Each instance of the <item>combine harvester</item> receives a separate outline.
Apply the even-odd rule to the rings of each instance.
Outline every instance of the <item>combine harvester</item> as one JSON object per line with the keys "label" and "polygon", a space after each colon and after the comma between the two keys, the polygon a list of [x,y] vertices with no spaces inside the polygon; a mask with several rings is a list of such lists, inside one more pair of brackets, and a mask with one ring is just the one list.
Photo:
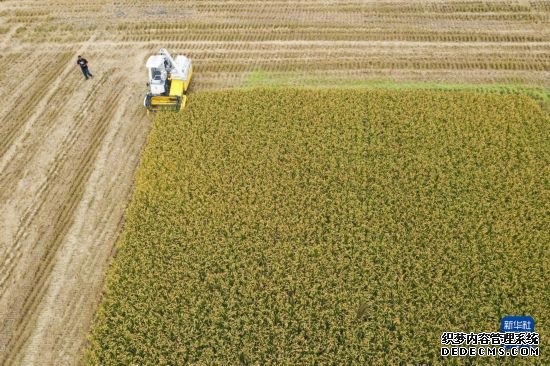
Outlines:
{"label": "combine harvester", "polygon": [[192,75],[192,62],[187,56],[177,55],[175,61],[166,49],[161,48],[158,54],[149,57],[146,64],[149,75],[149,81],[147,84],[149,91],[145,97],[144,104],[148,111],[154,112],[159,110],[178,111],[182,110],[185,106],[187,99],[186,93],[189,86]]}

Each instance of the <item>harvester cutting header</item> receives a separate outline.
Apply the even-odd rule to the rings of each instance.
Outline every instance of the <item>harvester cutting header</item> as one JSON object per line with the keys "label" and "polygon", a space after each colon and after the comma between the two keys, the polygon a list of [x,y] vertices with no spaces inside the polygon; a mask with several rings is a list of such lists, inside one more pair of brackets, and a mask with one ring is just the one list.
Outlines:
{"label": "harvester cutting header", "polygon": [[144,106],[150,111],[164,110],[177,111],[182,110],[185,106],[187,99],[186,93],[189,86],[192,75],[192,62],[187,56],[177,55],[175,61],[166,49],[161,48],[158,54],[149,57],[146,64],[148,71],[149,80],[148,85],[149,91],[145,97],[144,102]]}

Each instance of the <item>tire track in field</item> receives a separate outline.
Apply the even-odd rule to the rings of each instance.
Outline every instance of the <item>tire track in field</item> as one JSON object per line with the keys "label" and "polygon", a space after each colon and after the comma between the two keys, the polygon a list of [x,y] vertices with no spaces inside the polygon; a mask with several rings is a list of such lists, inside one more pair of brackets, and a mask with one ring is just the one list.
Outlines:
{"label": "tire track in field", "polygon": [[[56,180],[60,175],[60,170],[64,163],[66,163],[67,157],[74,144],[78,134],[82,134],[83,124],[86,122],[84,118],[90,108],[97,100],[97,87],[92,89],[92,93],[83,105],[81,110],[75,119],[75,122],[69,132],[59,144],[63,149],[59,154],[48,169],[47,176],[33,193],[28,205],[27,209],[23,212],[21,221],[9,253],[5,253],[4,262],[0,264],[2,268],[6,269],[0,279],[0,290],[5,290],[4,285],[14,267],[17,263],[17,259],[21,254],[19,250],[21,246],[21,241],[30,227],[32,221],[41,209],[49,192],[57,184]],[[16,182],[6,182],[2,181],[2,185],[9,187],[14,184],[19,180],[15,179]],[[99,83],[99,85],[104,84],[107,78]]]}
{"label": "tire track in field", "polygon": [[16,33],[19,28],[18,26],[14,25],[12,25],[10,29],[7,33],[3,35],[3,39],[0,43],[0,49],[4,50],[5,49],[6,49],[13,37]]}
{"label": "tire track in field", "polygon": [[[60,63],[53,59],[65,70],[60,73],[55,70],[47,75],[43,81],[35,81],[33,99],[43,97],[32,104],[37,108],[28,108],[19,118],[26,131],[15,135],[18,130],[13,129],[13,140],[17,139],[9,149],[11,157],[2,156],[0,160],[1,168],[0,185],[5,188],[0,193],[0,201],[3,209],[0,209],[0,216],[4,222],[5,231],[0,244],[2,276],[0,280],[0,314],[10,300],[9,295],[3,296],[6,291],[6,282],[11,276],[10,287],[25,287],[20,276],[12,276],[15,266],[25,269],[42,248],[35,242],[28,238],[29,234],[42,235],[47,229],[36,225],[30,226],[35,215],[43,207],[42,194],[52,177],[51,164],[48,160],[48,156],[52,156],[51,152],[62,148],[64,141],[55,147],[60,135],[71,129],[64,129],[59,117],[64,118],[71,110],[66,108],[69,96],[74,97],[74,92],[77,85],[74,78],[69,78],[70,64]],[[27,239],[25,247],[26,257],[22,264],[18,259],[23,255],[20,250],[23,238]],[[33,159],[40,147],[43,155]],[[68,59],[70,53],[62,53],[62,59]],[[20,302],[20,291],[13,301]],[[56,80],[50,84],[51,78],[56,76]],[[50,132],[55,123],[56,131]],[[86,90],[80,93],[84,98]],[[0,338],[0,350],[3,343]],[[13,197],[13,203],[8,199]]]}
{"label": "tire track in field", "polygon": [[[48,73],[48,80],[44,83],[34,83],[36,96],[29,100],[40,100],[35,104],[35,108],[27,108],[28,112],[18,119],[25,121],[21,125],[17,125],[9,130],[5,139],[0,135],[2,142],[0,146],[0,171],[3,171],[7,164],[17,152],[17,148],[20,142],[31,129],[35,123],[40,117],[44,110],[48,109],[48,102],[61,86],[68,77],[75,65],[68,62],[72,55],[70,52],[62,53],[58,69],[63,71],[59,72],[52,72]],[[77,52],[80,53],[88,48],[90,44],[96,39],[94,34],[88,41],[83,43]],[[41,89],[42,85],[46,85],[46,88]]]}
{"label": "tire track in field", "polygon": [[[8,94],[5,101],[0,107],[2,114],[0,128],[0,137],[8,136],[11,130],[18,121],[24,117],[24,113],[32,109],[28,105],[32,106],[41,99],[35,100],[41,96],[48,88],[38,89],[35,87],[46,81],[51,80],[59,69],[55,67],[61,57],[58,54],[51,57],[46,57],[43,70],[47,70],[46,74],[39,69],[30,67],[33,63],[39,62],[40,55],[31,50],[27,58],[24,62],[16,62],[23,58],[24,52],[20,52],[13,55],[19,59],[12,59],[11,56],[4,56],[8,59],[3,62],[13,61],[14,65],[6,65],[5,76],[6,80],[2,80],[4,92]],[[0,144],[5,145],[4,140]]]}
{"label": "tire track in field", "polygon": [[[13,154],[7,154],[8,150],[16,148],[15,140],[19,133],[29,122],[33,123],[31,115],[39,116],[41,112],[40,107],[28,108],[37,104],[46,99],[50,99],[48,95],[56,92],[57,87],[49,87],[41,88],[42,85],[48,86],[58,80],[60,71],[67,68],[66,62],[70,59],[70,54],[66,53],[47,64],[49,72],[40,76],[36,80],[28,82],[34,86],[32,94],[24,94],[25,89],[22,89],[23,96],[17,99],[17,103],[5,113],[3,118],[0,121],[1,128],[0,133],[0,171],[4,170],[6,162],[10,160]],[[53,65],[59,65],[55,68]],[[10,96],[9,100],[13,100]]]}
{"label": "tire track in field", "polygon": [[[22,256],[21,247],[23,237],[28,230],[32,221],[41,209],[48,194],[48,189],[55,185],[55,179],[59,176],[61,167],[67,161],[67,156],[71,150],[83,128],[84,123],[90,122],[85,120],[85,117],[91,107],[96,103],[100,93],[106,91],[100,89],[109,79],[104,75],[92,89],[88,98],[87,97],[74,121],[73,127],[59,143],[58,145],[64,148],[59,154],[48,169],[47,176],[33,194],[33,198],[24,212],[18,229],[14,236],[13,244],[10,248],[9,252],[4,254],[3,260],[0,264],[0,268],[3,268],[3,272],[0,276],[0,297],[5,290],[5,283],[10,277],[14,268],[18,264],[18,259]],[[20,169],[15,172],[20,174],[15,177],[4,175],[4,179],[0,179],[0,185],[7,188],[6,192],[10,193],[16,191],[16,186],[23,179],[20,175],[23,171]],[[29,151],[18,160],[19,166],[31,160],[33,155],[37,149],[33,151]],[[50,125],[55,121],[51,120]],[[60,111],[57,107],[55,110]],[[46,132],[43,136],[47,136]]]}
{"label": "tire track in field", "polygon": [[[129,198],[130,186],[125,187],[115,183],[129,180],[133,175],[139,153],[140,145],[133,142],[143,139],[143,129],[129,128],[122,121],[131,121],[142,126],[149,123],[139,106],[126,106],[122,104],[115,114],[96,160],[94,168],[74,216],[74,223],[69,230],[60,249],[50,276],[50,285],[38,311],[39,315],[32,334],[17,361],[23,364],[42,364],[53,365],[74,363],[74,356],[80,354],[92,315],[96,309],[103,278],[97,274],[102,273],[115,248],[108,244],[117,236],[122,224],[121,214],[126,201],[120,197]],[[129,153],[128,159],[117,159],[120,155]],[[48,354],[52,358],[45,358],[43,354]],[[130,108],[137,112],[131,115]],[[105,172],[106,162],[110,162]],[[67,278],[75,278],[69,282]]]}
{"label": "tire track in field", "polygon": [[[23,91],[25,83],[29,84],[34,77],[38,70],[27,71],[28,64],[19,62],[22,57],[29,57],[29,55],[20,52],[8,53],[0,54],[0,97],[4,100],[12,101],[18,99]],[[3,106],[0,106],[2,113],[5,113]],[[20,75],[25,75],[25,78],[20,78]],[[32,51],[30,55],[32,58]]]}
{"label": "tire track in field", "polygon": [[[52,224],[50,239],[45,248],[45,255],[37,263],[37,268],[31,282],[33,286],[21,306],[16,326],[17,331],[7,345],[8,350],[5,359],[6,363],[12,363],[30,334],[37,315],[36,310],[47,288],[47,281],[55,262],[53,261],[60,245],[70,226],[74,212],[84,192],[84,186],[93,169],[93,162],[98,153],[101,142],[106,134],[108,125],[117,107],[121,94],[120,90],[111,95],[100,118],[93,126],[87,147],[78,158],[79,162],[76,167],[66,166],[76,172],[75,176],[71,179],[70,187],[59,198],[61,208],[52,219]],[[40,200],[47,203],[53,201],[45,197]],[[51,187],[56,187],[52,183]]]}
{"label": "tire track in field", "polygon": [[[28,131],[18,139],[25,144],[5,165],[12,174],[0,176],[3,185],[15,188],[17,192],[4,192],[9,204],[0,206],[0,218],[22,218],[12,226],[18,234],[16,243],[9,243],[4,252],[10,254],[10,261],[1,265],[0,275],[4,275],[0,306],[0,364],[14,364],[59,365],[61,357],[67,361],[62,364],[75,364],[79,357],[78,348],[84,343],[89,324],[96,308],[107,264],[120,228],[122,215],[129,196],[133,174],[149,125],[149,120],[140,108],[142,83],[131,80],[120,70],[121,60],[128,61],[123,52],[94,53],[105,58],[104,64],[118,67],[103,70],[107,76],[94,79],[97,89],[86,88],[74,90],[76,83],[71,80],[59,87],[65,90],[47,93],[40,105],[44,106],[33,124],[26,123]],[[63,245],[74,252],[82,243],[88,246],[90,257],[78,258],[71,264],[74,276],[68,276],[60,262],[66,260]],[[95,155],[84,158],[77,154],[91,143],[108,150],[111,160],[97,163]],[[83,202],[81,198],[93,173],[97,175],[95,188],[103,194]],[[79,241],[67,243],[66,236],[72,226],[80,227],[79,236],[87,236]],[[140,73],[145,55],[142,51],[131,61],[133,74]],[[64,104],[59,109],[59,102],[70,93],[72,99],[82,98],[82,105],[76,100],[71,103],[81,108],[68,107]],[[78,310],[52,319],[47,313],[53,308]],[[72,341],[63,336],[55,337],[40,331],[56,328],[59,334],[75,334],[76,340]],[[99,138],[89,130],[110,120]],[[71,279],[78,277],[83,266],[87,266],[86,276],[80,282],[71,284]],[[129,108],[142,113],[132,114],[137,120],[128,122],[128,116],[122,112]],[[92,227],[85,220],[91,208],[96,218]],[[117,139],[120,146],[104,142],[106,133],[113,139]],[[56,351],[45,346],[51,339],[55,340]],[[73,223],[75,212],[80,206],[84,213],[77,214],[77,224]],[[0,242],[0,261],[6,259]],[[52,291],[57,291],[63,299],[51,295]],[[118,174],[113,174],[112,167],[117,167]],[[98,179],[96,170],[104,173]],[[64,326],[71,321],[70,331]],[[36,168],[47,171],[31,172]],[[87,167],[83,174],[80,166]],[[65,281],[65,286],[56,284]]]}
{"label": "tire track in field", "polygon": [[[75,102],[81,102],[81,110],[74,120],[73,125],[80,126],[83,113],[87,113],[87,109],[94,103],[97,97],[97,91],[107,80],[104,74],[91,88],[82,90],[77,93],[77,89],[82,89],[80,81],[75,78],[71,78],[65,86],[55,91],[47,103],[48,107],[43,111],[37,124],[33,130],[32,138],[36,135],[42,135],[45,139],[58,124],[60,116],[66,116],[67,113],[77,113]],[[30,161],[34,157],[41,146],[24,140],[20,144],[25,145],[15,157],[8,162],[4,168],[4,173],[0,180],[0,185],[5,186],[9,192],[13,187],[9,184],[15,184],[21,180],[22,171],[18,167]],[[79,130],[72,129],[68,131],[69,136],[72,134]],[[63,138],[62,144],[68,144],[70,140]],[[5,198],[0,191],[0,202]],[[60,133],[66,134],[67,130]],[[61,122],[67,123],[67,120]],[[74,109],[74,111],[68,110],[69,109]]]}

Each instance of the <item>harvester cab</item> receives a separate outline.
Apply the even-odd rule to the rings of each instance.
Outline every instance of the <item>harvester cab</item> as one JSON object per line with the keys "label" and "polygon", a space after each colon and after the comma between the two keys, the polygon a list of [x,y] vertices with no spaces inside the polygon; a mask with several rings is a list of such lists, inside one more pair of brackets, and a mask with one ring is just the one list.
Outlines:
{"label": "harvester cab", "polygon": [[180,55],[173,59],[166,49],[162,48],[158,54],[150,56],[147,61],[146,66],[148,73],[149,82],[147,84],[149,90],[144,100],[144,105],[148,111],[156,111],[160,110],[179,111],[184,108],[187,100],[187,92],[190,82],[192,74],[192,65],[191,61],[188,57]]}

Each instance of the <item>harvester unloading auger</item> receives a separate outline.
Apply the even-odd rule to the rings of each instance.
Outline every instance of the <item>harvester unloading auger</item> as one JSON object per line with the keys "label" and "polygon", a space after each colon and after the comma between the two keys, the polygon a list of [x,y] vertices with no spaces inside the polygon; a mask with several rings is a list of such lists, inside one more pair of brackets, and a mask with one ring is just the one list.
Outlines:
{"label": "harvester unloading auger", "polygon": [[148,83],[149,91],[145,97],[144,104],[148,111],[156,111],[161,110],[178,111],[182,110],[185,106],[187,99],[186,93],[190,83],[192,75],[192,60],[185,56],[179,55],[174,60],[166,49],[161,48],[158,54],[149,57],[146,64],[149,75],[149,81]]}

